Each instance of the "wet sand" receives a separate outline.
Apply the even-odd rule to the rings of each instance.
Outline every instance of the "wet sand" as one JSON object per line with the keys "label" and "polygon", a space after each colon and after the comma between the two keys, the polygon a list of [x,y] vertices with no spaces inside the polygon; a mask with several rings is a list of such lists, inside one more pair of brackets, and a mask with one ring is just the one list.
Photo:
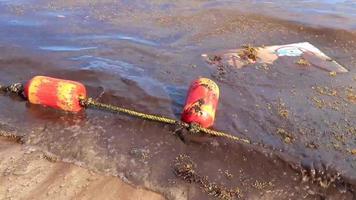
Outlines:
{"label": "wet sand", "polygon": [[165,198],[158,194],[144,189],[134,187],[120,180],[119,178],[101,174],[70,164],[51,160],[49,155],[29,146],[25,147],[6,138],[0,136],[0,199],[6,200],[17,199],[32,199],[36,200],[55,199],[79,199],[83,200],[92,199],[103,199],[112,200],[116,199],[139,200],[164,200]]}

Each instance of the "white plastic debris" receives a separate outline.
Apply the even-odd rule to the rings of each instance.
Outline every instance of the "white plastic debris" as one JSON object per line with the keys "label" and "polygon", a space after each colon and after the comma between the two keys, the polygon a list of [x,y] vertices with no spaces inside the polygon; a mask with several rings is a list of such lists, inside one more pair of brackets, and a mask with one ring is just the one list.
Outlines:
{"label": "white plastic debris", "polygon": [[331,72],[342,73],[348,72],[348,70],[334,60],[329,57],[317,48],[311,44],[307,42],[297,43],[292,44],[280,45],[261,47],[251,48],[253,47],[246,47],[239,49],[228,50],[214,53],[210,54],[204,54],[202,55],[210,64],[215,65],[229,65],[237,68],[241,68],[249,64],[259,63],[272,64],[278,59],[282,57],[299,57],[303,59],[307,64],[318,68],[324,70]]}

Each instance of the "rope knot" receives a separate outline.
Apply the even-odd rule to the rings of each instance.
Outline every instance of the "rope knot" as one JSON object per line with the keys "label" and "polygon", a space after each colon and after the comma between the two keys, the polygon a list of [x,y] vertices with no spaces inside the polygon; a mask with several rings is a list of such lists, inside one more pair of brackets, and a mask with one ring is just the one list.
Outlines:
{"label": "rope knot", "polygon": [[7,87],[7,91],[10,92],[17,94],[22,94],[24,90],[24,86],[20,83],[17,83],[13,84]]}
{"label": "rope knot", "polygon": [[201,126],[199,124],[195,123],[190,123],[188,129],[189,132],[195,134],[199,134],[201,131]]}
{"label": "rope knot", "polygon": [[80,97],[79,100],[80,105],[84,107],[85,108],[86,108],[94,102],[93,98],[86,98]]}
{"label": "rope knot", "polygon": [[201,126],[199,124],[195,123],[187,123],[180,121],[176,121],[175,124],[176,129],[175,133],[176,132],[180,130],[186,129],[189,133],[195,134],[199,134],[201,131]]}
{"label": "rope knot", "polygon": [[12,93],[16,94],[20,96],[22,96],[24,91],[24,86],[20,83],[14,83],[16,84],[12,84],[8,86],[1,86],[0,84],[0,90],[6,93]]}

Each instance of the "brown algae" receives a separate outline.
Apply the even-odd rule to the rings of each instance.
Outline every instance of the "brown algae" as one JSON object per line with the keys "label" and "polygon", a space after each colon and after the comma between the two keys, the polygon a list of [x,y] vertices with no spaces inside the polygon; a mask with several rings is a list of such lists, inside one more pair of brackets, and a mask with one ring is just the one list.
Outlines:
{"label": "brown algae", "polygon": [[288,144],[292,143],[294,141],[294,137],[284,129],[282,128],[277,128],[277,129],[276,133],[282,137],[284,142]]}
{"label": "brown algae", "polygon": [[309,61],[304,58],[301,58],[295,63],[302,66],[310,66],[311,65]]}
{"label": "brown algae", "polygon": [[248,61],[252,61],[255,62],[258,58],[258,52],[257,48],[253,47],[250,45],[244,45],[242,46],[243,50],[242,48],[238,53],[238,57],[239,55],[240,59]]}
{"label": "brown algae", "polygon": [[242,197],[239,189],[227,189],[225,186],[219,185],[215,183],[208,180],[208,177],[202,176],[197,172],[197,167],[196,165],[189,156],[183,154],[176,157],[174,164],[174,172],[176,175],[178,177],[189,183],[194,183],[200,186],[201,189],[209,195],[220,199],[226,200],[230,200]]}

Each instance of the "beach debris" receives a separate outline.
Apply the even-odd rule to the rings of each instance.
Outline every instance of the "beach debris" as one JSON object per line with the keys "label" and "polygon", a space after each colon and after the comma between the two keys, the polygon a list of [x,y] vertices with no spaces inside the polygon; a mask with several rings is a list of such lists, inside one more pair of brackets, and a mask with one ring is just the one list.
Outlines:
{"label": "beach debris", "polygon": [[345,183],[339,172],[336,172],[328,169],[328,168],[325,164],[317,162],[313,162],[306,166],[303,166],[300,172],[301,172],[302,180],[304,182],[310,181],[310,182],[318,184],[320,186],[325,189],[330,187],[332,185],[344,185]]}
{"label": "beach debris", "polygon": [[317,144],[313,141],[310,142],[305,144],[306,147],[311,149],[315,149],[319,148],[319,145]]}
{"label": "beach debris", "polygon": [[202,54],[202,57],[211,65],[216,67],[227,66],[234,67],[239,69],[248,65],[249,64],[259,63],[260,64],[273,64],[277,60],[283,57],[299,57],[299,60],[295,64],[303,66],[312,66],[329,72],[331,76],[336,76],[337,73],[344,73],[349,71],[334,60],[329,57],[317,48],[311,44],[307,42],[302,43],[295,43],[291,44],[270,46],[254,47],[250,45],[243,45],[242,48]]}
{"label": "beach debris", "polygon": [[221,173],[223,175],[229,180],[233,179],[234,175],[232,173],[231,174],[229,170],[224,170],[220,169],[218,170],[220,174]]}
{"label": "beach debris", "polygon": [[334,71],[330,72],[329,71],[329,75],[330,77],[334,77],[338,74]]}
{"label": "beach debris", "polygon": [[351,87],[350,87],[346,89],[346,95],[349,102],[352,103],[356,104],[356,94],[353,88]]}
{"label": "beach debris", "polygon": [[150,153],[149,149],[141,148],[132,148],[129,153],[130,153],[131,156],[133,156],[141,161],[141,162],[146,163],[147,161],[150,157]]}
{"label": "beach debris", "polygon": [[268,187],[272,187],[275,185],[271,182],[263,182],[256,180],[255,181],[252,185],[252,187],[253,187],[259,190],[263,190]]}
{"label": "beach debris", "polygon": [[282,137],[284,142],[287,144],[289,144],[293,143],[294,139],[294,137],[284,129],[282,128],[277,128],[277,129],[276,133]]}
{"label": "beach debris", "polygon": [[338,91],[332,88],[330,88],[326,86],[316,86],[314,87],[313,85],[312,89],[316,91],[317,93],[321,95],[332,96],[337,96],[338,93],[336,92]]}
{"label": "beach debris", "polygon": [[322,86],[314,85],[316,86],[312,86],[313,92],[314,90],[315,95],[311,96],[310,99],[314,106],[320,109],[326,108],[329,109],[342,112],[343,110],[347,112],[351,111],[349,108],[352,104],[356,103],[356,95],[352,86],[334,87],[326,86]]}
{"label": "beach debris", "polygon": [[22,135],[18,135],[18,134],[14,128],[4,123],[0,122],[0,137],[4,137],[8,139],[9,140],[13,141],[17,143],[22,144],[24,143],[24,136]]}
{"label": "beach debris", "polygon": [[313,100],[315,106],[320,109],[324,108],[326,105],[325,101],[322,99],[315,97],[310,98]]}
{"label": "beach debris", "polygon": [[219,185],[215,183],[208,180],[208,177],[200,175],[197,171],[197,166],[188,155],[182,154],[177,157],[176,158],[174,162],[174,172],[176,175],[178,177],[189,183],[193,183],[199,185],[203,191],[207,193],[208,195],[224,200],[230,200],[235,199],[243,197],[239,188],[233,189],[229,189],[222,185]]}
{"label": "beach debris", "polygon": [[283,118],[288,118],[289,114],[289,112],[287,108],[285,103],[281,101],[283,100],[279,99],[279,101],[277,105],[278,113],[279,116]]}
{"label": "beach debris", "polygon": [[305,59],[305,58],[301,58],[295,63],[302,66],[310,66],[311,65],[308,60]]}
{"label": "beach debris", "polygon": [[57,162],[61,159],[59,157],[54,154],[47,151],[44,151],[42,155],[42,157],[50,162]]}
{"label": "beach debris", "polygon": [[4,137],[8,139],[17,143],[22,144],[24,143],[24,138],[23,136],[15,135],[17,134],[8,133],[0,131],[0,137]]}
{"label": "beach debris", "polygon": [[248,61],[249,63],[253,63],[257,61],[258,55],[257,49],[254,47],[253,47],[249,44],[250,45],[245,45],[241,46],[243,47],[242,49],[238,51],[238,55],[240,59]]}
{"label": "beach debris", "polygon": [[225,169],[224,174],[226,177],[226,178],[231,179],[234,177],[233,174],[231,174],[227,169],[226,171]]}

